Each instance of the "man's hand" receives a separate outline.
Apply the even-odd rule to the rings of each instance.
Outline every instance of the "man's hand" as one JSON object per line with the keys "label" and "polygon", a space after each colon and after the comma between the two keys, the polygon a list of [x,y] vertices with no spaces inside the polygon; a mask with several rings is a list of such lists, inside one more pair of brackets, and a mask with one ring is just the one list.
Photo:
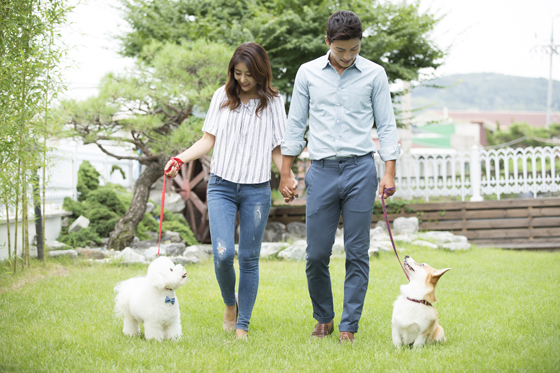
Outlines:
{"label": "man's hand", "polygon": [[281,178],[279,189],[284,198],[284,203],[289,203],[299,196],[297,189],[298,182],[294,179],[293,175],[289,178]]}
{"label": "man's hand", "polygon": [[[386,167],[385,173],[379,184],[378,196],[381,200],[382,196],[385,199],[391,196],[396,192],[395,183],[394,179],[396,172],[395,165],[396,167],[396,160],[385,161],[385,169]],[[387,191],[387,189],[392,189],[390,188],[395,188],[395,189]]]}

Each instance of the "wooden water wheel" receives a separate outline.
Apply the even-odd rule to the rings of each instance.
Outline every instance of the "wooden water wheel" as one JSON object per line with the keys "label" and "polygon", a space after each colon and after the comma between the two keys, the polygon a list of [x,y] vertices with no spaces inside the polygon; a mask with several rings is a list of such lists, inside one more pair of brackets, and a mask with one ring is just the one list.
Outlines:
{"label": "wooden water wheel", "polygon": [[180,172],[174,179],[174,186],[185,202],[186,206],[184,211],[184,215],[190,226],[196,239],[201,243],[210,243],[210,236],[208,216],[208,210],[206,198],[206,194],[209,176],[210,163],[208,158],[203,157],[197,160],[182,165]]}

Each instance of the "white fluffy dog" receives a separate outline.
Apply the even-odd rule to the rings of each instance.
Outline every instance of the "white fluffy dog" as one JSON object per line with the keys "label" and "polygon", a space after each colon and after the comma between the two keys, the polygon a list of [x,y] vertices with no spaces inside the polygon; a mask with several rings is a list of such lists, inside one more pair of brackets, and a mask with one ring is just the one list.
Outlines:
{"label": "white fluffy dog", "polygon": [[179,305],[175,290],[186,283],[186,273],[183,265],[175,265],[168,257],[158,257],[149,265],[146,277],[137,277],[126,280],[117,284],[114,289],[115,293],[115,312],[124,318],[123,334],[131,336],[136,336],[140,334],[140,323],[144,323],[144,332],[146,340],[154,339],[160,341],[164,339],[179,339],[182,334]]}
{"label": "white fluffy dog", "polygon": [[404,268],[410,279],[409,283],[400,287],[401,293],[393,304],[392,327],[392,334],[393,344],[398,347],[405,345],[411,345],[414,347],[422,347],[425,343],[436,342],[445,342],[444,330],[438,323],[438,318],[436,310],[432,304],[436,302],[435,289],[437,283],[443,274],[450,270],[449,268],[439,270],[435,269],[424,263],[419,264],[407,255],[404,260]]}

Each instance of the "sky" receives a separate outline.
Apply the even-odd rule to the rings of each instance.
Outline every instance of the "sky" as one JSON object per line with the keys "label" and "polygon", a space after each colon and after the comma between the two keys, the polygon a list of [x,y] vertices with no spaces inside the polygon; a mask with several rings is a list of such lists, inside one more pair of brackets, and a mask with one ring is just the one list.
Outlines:
{"label": "sky", "polygon": [[[560,0],[420,0],[421,9],[444,17],[433,31],[433,38],[439,47],[448,50],[443,66],[435,71],[436,76],[482,72],[487,72],[518,76],[549,78],[550,56],[543,51],[543,46],[550,44],[551,26],[554,22],[554,43],[560,46]],[[128,27],[121,17],[120,11],[114,8],[115,1],[105,0],[71,0],[71,4],[78,4],[69,17],[70,25],[61,30],[64,42],[71,47],[68,58],[72,66],[66,70],[65,77],[68,87],[66,97],[82,100],[97,93],[97,86],[102,76],[109,72],[122,72],[133,65],[132,59],[122,57],[118,54],[119,42],[113,38]],[[553,79],[560,80],[560,54],[553,58]],[[390,0],[397,4],[407,0]]]}

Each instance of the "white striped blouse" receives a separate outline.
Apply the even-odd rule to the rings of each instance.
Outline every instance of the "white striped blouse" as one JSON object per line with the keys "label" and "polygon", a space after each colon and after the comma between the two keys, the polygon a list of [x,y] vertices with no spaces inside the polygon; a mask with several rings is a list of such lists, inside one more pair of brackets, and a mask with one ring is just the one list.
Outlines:
{"label": "white striped blouse", "polygon": [[256,112],[259,100],[254,98],[246,104],[242,103],[238,108],[232,111],[227,107],[220,109],[222,102],[228,99],[223,85],[214,94],[202,130],[216,137],[211,163],[211,172],[231,182],[245,184],[262,183],[271,179],[271,154],[273,149],[280,145],[283,138],[286,122],[286,114],[284,104],[281,96],[272,98],[265,109],[257,117]]}

